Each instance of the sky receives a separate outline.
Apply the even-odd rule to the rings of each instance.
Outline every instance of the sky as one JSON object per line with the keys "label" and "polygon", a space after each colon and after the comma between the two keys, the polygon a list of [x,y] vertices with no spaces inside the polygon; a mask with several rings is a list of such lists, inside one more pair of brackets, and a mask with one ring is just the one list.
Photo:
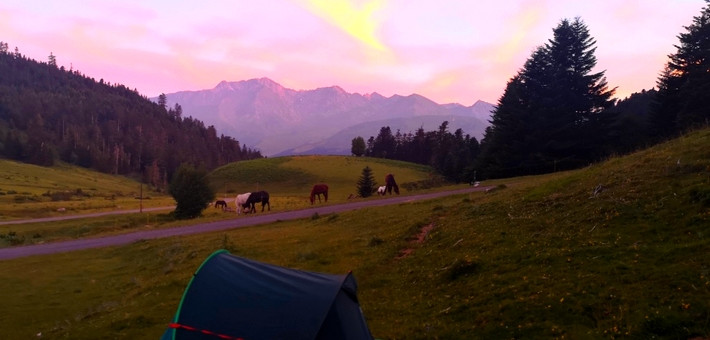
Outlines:
{"label": "sky", "polygon": [[581,18],[596,41],[597,72],[604,71],[610,87],[616,87],[616,98],[653,87],[670,54],[677,52],[678,37],[706,5],[704,0],[397,0],[216,0],[187,1],[161,0],[83,1],[3,0],[0,4],[0,40],[27,57],[46,63],[51,52],[59,65],[98,80],[124,85],[148,97],[181,91],[211,89],[221,81],[236,81],[266,77],[288,88],[306,90],[338,85],[347,92],[365,94],[376,92],[385,96],[419,94],[441,104],[454,102],[469,106],[479,100],[496,104],[509,80],[519,71],[535,49],[554,37],[552,31],[563,19]]}

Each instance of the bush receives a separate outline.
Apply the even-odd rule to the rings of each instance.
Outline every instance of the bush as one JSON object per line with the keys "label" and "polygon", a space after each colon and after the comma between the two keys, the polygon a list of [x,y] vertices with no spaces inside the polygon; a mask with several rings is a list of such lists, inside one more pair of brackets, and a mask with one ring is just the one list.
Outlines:
{"label": "bush", "polygon": [[169,186],[169,192],[177,203],[174,213],[175,217],[179,219],[189,219],[198,217],[209,204],[215,198],[215,194],[209,185],[206,171],[202,169],[197,170],[190,165],[182,164],[176,172]]}

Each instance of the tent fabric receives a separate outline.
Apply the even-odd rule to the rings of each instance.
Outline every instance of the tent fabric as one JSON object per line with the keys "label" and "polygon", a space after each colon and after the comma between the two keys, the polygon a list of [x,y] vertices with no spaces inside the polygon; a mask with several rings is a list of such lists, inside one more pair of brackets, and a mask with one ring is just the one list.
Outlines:
{"label": "tent fabric", "polygon": [[263,263],[232,255],[227,250],[220,250],[209,256],[198,269],[186,288],[170,328],[163,335],[162,340],[220,339],[241,339],[245,340],[262,339],[372,339],[357,298],[357,284],[352,274],[337,275],[303,271]]}

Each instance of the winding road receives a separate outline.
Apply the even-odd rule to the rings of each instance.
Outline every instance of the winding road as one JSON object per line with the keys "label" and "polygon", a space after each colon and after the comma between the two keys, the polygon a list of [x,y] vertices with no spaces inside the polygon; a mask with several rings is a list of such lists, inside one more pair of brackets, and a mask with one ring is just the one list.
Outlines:
{"label": "winding road", "polygon": [[[250,216],[215,222],[197,224],[188,226],[142,231],[119,235],[40,244],[25,246],[12,247],[0,249],[0,260],[6,260],[23,257],[73,251],[94,248],[123,245],[142,240],[188,235],[233,229],[243,227],[309,217],[316,213],[322,215],[354,210],[371,207],[398,204],[431,199],[446,196],[488,190],[490,186],[480,186],[448,191],[406,196],[395,196],[384,199],[370,200],[331,205],[319,205],[312,208],[276,213],[261,214],[257,213]],[[22,223],[38,222],[72,218],[72,216],[47,218],[32,220],[23,220]],[[139,211],[127,210],[120,212],[114,212],[110,214],[125,213],[135,213]],[[78,216],[74,218],[90,217],[95,214]]]}

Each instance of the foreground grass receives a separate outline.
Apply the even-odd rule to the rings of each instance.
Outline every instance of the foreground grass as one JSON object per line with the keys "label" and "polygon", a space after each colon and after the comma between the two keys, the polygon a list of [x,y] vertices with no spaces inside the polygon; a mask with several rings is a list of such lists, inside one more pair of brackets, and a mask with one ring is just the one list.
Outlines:
{"label": "foreground grass", "polygon": [[[710,336],[710,149],[710,131],[704,130],[649,150],[573,172],[514,179],[493,192],[453,196],[430,202],[417,202],[209,234],[139,242],[128,246],[33,257],[0,262],[0,335],[8,339],[37,337],[91,339],[98,334],[116,339],[158,338],[174,313],[189,278],[208,254],[223,247],[236,255],[299,269],[336,273],[352,270],[359,284],[359,299],[374,337],[387,339],[603,338],[661,338],[684,339]],[[410,240],[429,224],[435,226],[422,244],[412,244]],[[407,247],[414,250],[408,257],[397,258]]]}

